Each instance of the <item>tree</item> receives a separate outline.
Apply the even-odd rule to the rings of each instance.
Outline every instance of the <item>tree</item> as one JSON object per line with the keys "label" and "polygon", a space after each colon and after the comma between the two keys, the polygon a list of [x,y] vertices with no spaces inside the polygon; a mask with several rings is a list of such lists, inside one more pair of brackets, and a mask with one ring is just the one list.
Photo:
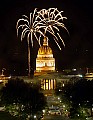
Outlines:
{"label": "tree", "polygon": [[1,93],[1,101],[4,106],[5,106],[7,112],[8,110],[12,115],[20,117],[19,116],[26,118],[29,116],[34,115],[32,114],[36,114],[40,111],[41,112],[44,108],[46,104],[46,99],[44,95],[39,91],[38,87],[35,86],[31,84],[24,82],[24,81],[17,78],[18,79],[12,80],[14,79],[9,80],[7,84],[5,85],[1,91],[2,95]]}
{"label": "tree", "polygon": [[[92,115],[93,98],[93,93],[92,95],[93,87],[93,81],[90,81],[86,79],[82,79],[80,80],[73,82],[75,83],[71,82],[73,83],[70,82],[67,84],[62,88],[61,87],[62,91],[59,91],[60,96],[62,96],[62,100],[65,96],[65,99],[71,103],[70,106],[71,106],[70,113],[71,116],[81,116],[79,115],[83,116],[83,113],[84,115],[87,110],[87,116],[88,114]],[[90,109],[90,113],[88,113],[88,109]],[[57,91],[56,94],[58,91],[57,89]]]}

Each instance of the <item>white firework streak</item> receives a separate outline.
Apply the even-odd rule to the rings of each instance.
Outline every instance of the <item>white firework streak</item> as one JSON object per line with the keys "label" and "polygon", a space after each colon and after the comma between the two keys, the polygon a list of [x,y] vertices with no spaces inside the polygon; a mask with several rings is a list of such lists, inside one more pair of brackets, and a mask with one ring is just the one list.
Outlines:
{"label": "white firework streak", "polygon": [[[40,28],[44,27],[40,25],[43,25],[42,21],[39,20],[38,22],[38,15],[36,15],[37,9],[35,9],[33,14],[31,13],[30,12],[30,17],[29,19],[26,15],[22,15],[23,18],[19,19],[17,22],[16,29],[17,27],[17,34],[18,36],[18,32],[21,27],[23,31],[22,30],[21,37],[21,42],[26,35],[27,33],[27,42],[29,38],[29,40],[31,40],[31,44],[33,48],[33,34],[38,42],[39,44],[39,40],[36,33],[39,33],[39,37],[40,35],[44,36],[43,32],[39,30],[41,29]],[[30,37],[31,35],[31,38]]]}
{"label": "white firework streak", "polygon": [[61,48],[59,44],[58,43],[54,37],[54,40],[60,50],[61,50]]}
{"label": "white firework streak", "polygon": [[59,26],[65,29],[69,35],[69,32],[63,23],[57,22],[56,21],[55,25]]}
{"label": "white firework streak", "polygon": [[67,17],[63,17],[61,13],[64,11],[60,11],[60,12],[56,9],[58,8],[50,8],[48,9],[49,13],[48,15],[49,17],[52,16],[51,18],[53,19],[53,16],[55,21],[57,19],[58,20],[57,16],[58,17],[60,18],[58,19],[63,21],[64,18],[67,19],[65,18]]}
{"label": "white firework streak", "polygon": [[59,48],[60,50],[60,46],[59,45],[57,36],[55,34],[55,29],[58,31],[57,34],[58,36],[61,40],[65,48],[64,40],[63,42],[63,40],[58,32],[61,31],[59,29],[59,27],[63,28],[67,31],[68,35],[69,33],[66,27],[63,22],[63,19],[67,19],[67,17],[63,17],[62,14],[63,11],[60,11],[60,12],[56,9],[58,8],[50,8],[48,10],[44,9],[43,9],[38,12],[38,15],[37,20],[38,18],[40,22],[39,22],[40,24],[40,28],[43,28],[45,31],[45,33],[48,32],[54,36],[55,40],[54,40]]}
{"label": "white firework streak", "polygon": [[18,31],[21,26],[23,30],[24,27],[29,27],[25,24],[23,25],[19,25],[17,28],[17,37],[18,35]]}
{"label": "white firework streak", "polygon": [[65,48],[65,44],[59,33],[57,33],[62,42]]}
{"label": "white firework streak", "polygon": [[40,42],[41,40],[41,35],[40,33],[39,40],[39,45],[41,46]]}
{"label": "white firework streak", "polygon": [[28,31],[29,34],[29,32],[28,28],[25,28],[22,33],[21,36],[21,42],[25,36]]}
{"label": "white firework streak", "polygon": [[27,31],[29,32],[28,26],[27,28],[26,28],[22,31],[21,38],[21,42],[23,38],[24,38]]}
{"label": "white firework streak", "polygon": [[44,15],[48,14],[48,11],[45,9],[40,10],[39,12],[37,12],[39,16],[40,16],[44,19],[45,19]]}
{"label": "white firework streak", "polygon": [[28,27],[29,25],[29,21],[26,19],[22,18],[17,21],[16,30],[18,27],[18,25],[20,21],[23,21],[28,23]]}

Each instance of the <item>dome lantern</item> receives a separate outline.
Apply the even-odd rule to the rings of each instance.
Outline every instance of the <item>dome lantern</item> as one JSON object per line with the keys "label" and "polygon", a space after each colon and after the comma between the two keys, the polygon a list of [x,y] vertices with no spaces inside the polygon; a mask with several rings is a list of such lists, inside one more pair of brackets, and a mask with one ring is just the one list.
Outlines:
{"label": "dome lantern", "polygon": [[48,46],[48,39],[45,35],[43,42],[43,46]]}

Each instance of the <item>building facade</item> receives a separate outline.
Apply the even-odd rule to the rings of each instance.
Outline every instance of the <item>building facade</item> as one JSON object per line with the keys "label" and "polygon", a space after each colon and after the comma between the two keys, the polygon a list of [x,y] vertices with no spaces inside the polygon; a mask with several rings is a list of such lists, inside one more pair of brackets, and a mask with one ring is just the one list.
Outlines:
{"label": "building facade", "polygon": [[38,53],[36,60],[36,72],[40,72],[49,71],[55,71],[55,58],[53,58],[53,56],[52,49],[49,47],[47,38],[45,37],[44,36],[43,45],[39,48]]}

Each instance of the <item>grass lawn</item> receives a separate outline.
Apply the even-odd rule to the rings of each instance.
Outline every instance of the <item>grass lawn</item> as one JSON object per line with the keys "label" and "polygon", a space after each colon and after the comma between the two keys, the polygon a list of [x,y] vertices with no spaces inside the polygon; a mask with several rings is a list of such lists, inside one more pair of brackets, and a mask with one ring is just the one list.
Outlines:
{"label": "grass lawn", "polygon": [[3,111],[0,111],[0,120],[19,120],[17,118],[13,117],[8,113]]}

